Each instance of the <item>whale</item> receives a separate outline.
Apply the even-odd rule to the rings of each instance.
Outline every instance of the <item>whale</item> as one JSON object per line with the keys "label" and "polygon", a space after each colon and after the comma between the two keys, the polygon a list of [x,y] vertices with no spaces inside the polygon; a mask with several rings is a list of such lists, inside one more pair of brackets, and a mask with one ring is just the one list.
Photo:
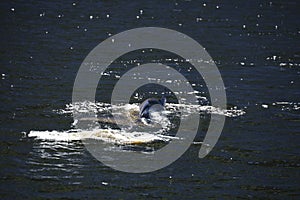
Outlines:
{"label": "whale", "polygon": [[140,118],[143,118],[150,119],[150,111],[151,107],[155,105],[159,105],[163,108],[165,106],[166,102],[166,97],[164,96],[159,99],[153,98],[149,98],[142,102],[139,108],[140,108],[139,115]]}

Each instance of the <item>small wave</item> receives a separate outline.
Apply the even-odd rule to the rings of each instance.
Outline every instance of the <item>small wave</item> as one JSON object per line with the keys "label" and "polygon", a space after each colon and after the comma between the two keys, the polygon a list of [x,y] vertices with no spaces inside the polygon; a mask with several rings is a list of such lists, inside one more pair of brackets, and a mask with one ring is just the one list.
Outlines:
{"label": "small wave", "polygon": [[276,106],[280,106],[282,111],[286,110],[290,111],[291,110],[300,110],[300,103],[298,102],[276,102],[272,104],[272,105]]}
{"label": "small wave", "polygon": [[211,106],[192,105],[180,104],[168,104],[166,105],[167,109],[177,110],[182,109],[184,109],[187,113],[191,114],[195,113],[199,113],[214,114],[223,115],[227,117],[235,117],[243,115],[246,113],[245,111],[237,109],[222,109]]}
{"label": "small wave", "polygon": [[58,131],[29,131],[28,137],[35,138],[41,140],[64,141],[77,141],[81,140],[90,139],[100,140],[111,143],[122,144],[138,144],[155,142],[159,141],[166,142],[170,141],[172,139],[178,139],[177,137],[165,136],[167,135],[154,134],[143,132],[128,132],[123,130],[109,129],[95,129],[90,131],[80,130]]}
{"label": "small wave", "polygon": [[280,108],[280,110],[285,111],[295,111],[300,110],[300,103],[298,102],[292,102],[280,101],[276,101],[278,102],[274,102],[270,104],[265,103],[261,105],[263,107],[261,108],[267,109],[271,107]]}

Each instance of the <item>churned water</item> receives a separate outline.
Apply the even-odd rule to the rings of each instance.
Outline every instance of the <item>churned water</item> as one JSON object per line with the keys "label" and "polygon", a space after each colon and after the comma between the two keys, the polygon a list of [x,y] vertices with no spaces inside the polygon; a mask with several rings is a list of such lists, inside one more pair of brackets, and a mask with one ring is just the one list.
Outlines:
{"label": "churned water", "polygon": [[[194,1],[158,1],[137,2],[127,1],[53,1],[49,2],[35,1],[13,1],[0,3],[1,15],[0,105],[1,179],[0,191],[2,199],[202,199],[206,198],[227,199],[297,199],[300,195],[300,157],[299,153],[300,115],[300,46],[299,1]],[[210,106],[210,99],[204,82],[188,63],[180,57],[170,53],[153,49],[136,50],[117,59],[106,71],[99,82],[96,97],[97,103],[81,102],[85,105],[79,109],[72,103],[72,90],[77,71],[87,54],[98,44],[112,35],[133,28],[150,26],[168,28],[184,33],[200,43],[209,53],[217,65],[224,81],[227,97],[227,109],[223,110]],[[111,93],[115,84],[124,73],[135,66],[149,62],[163,63],[172,67],[186,76],[195,89],[199,104],[195,105],[180,104],[173,93],[169,91],[166,113],[167,118],[157,118],[163,131],[154,134],[135,129],[137,124],[123,123],[129,126],[121,132],[113,125],[109,114]],[[193,143],[185,154],[172,164],[162,169],[151,173],[135,174],[120,172],[106,166],[94,158],[79,139],[92,137],[112,144],[108,151],[138,151],[149,154],[172,140],[181,140],[174,135],[179,122],[178,107],[185,109],[190,113],[200,112],[200,127]],[[198,153],[207,129],[211,113],[227,116],[226,122],[219,141],[207,157],[199,160]],[[147,97],[159,97],[166,91],[157,85],[150,85],[133,92],[130,105],[120,105],[121,113],[133,113],[133,118],[138,111],[138,104]],[[84,112],[96,109],[99,113],[99,130],[82,131],[74,129],[75,123],[72,117],[72,111]],[[149,145],[139,145],[140,141],[150,143]]]}

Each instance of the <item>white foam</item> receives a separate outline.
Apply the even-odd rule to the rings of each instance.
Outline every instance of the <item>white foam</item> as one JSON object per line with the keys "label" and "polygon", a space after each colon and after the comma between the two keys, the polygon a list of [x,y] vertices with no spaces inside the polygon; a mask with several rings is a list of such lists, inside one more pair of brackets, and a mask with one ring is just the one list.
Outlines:
{"label": "white foam", "polygon": [[30,131],[27,137],[31,137],[42,140],[65,141],[77,141],[81,140],[90,139],[101,140],[107,142],[121,144],[129,144],[148,143],[156,141],[162,141],[166,142],[172,139],[179,139],[175,137],[167,136],[158,134],[154,134],[143,132],[128,132],[123,130],[105,129],[95,129],[90,131],[79,130],[59,131]]}
{"label": "white foam", "polygon": [[183,109],[188,113],[192,114],[193,113],[203,113],[214,114],[223,115],[229,117],[235,117],[240,116],[245,114],[245,111],[236,109],[232,109],[226,110],[218,108],[211,106],[192,105],[181,104],[168,104],[166,105],[167,109],[172,109],[174,110],[179,109]]}
{"label": "white foam", "polygon": [[[114,110],[114,114],[122,116],[122,119],[127,127],[125,129],[95,128],[92,130],[81,130],[71,129],[67,131],[37,131],[31,130],[27,136],[42,140],[65,141],[75,141],[89,139],[101,140],[107,142],[121,144],[126,144],[149,143],[156,141],[169,141],[173,139],[177,139],[179,138],[163,135],[163,133],[169,130],[172,125],[167,115],[173,114],[177,115],[182,108],[185,112],[185,114],[202,113],[223,115],[229,117],[237,117],[246,113],[242,110],[235,109],[225,110],[209,106],[178,104],[166,103],[166,110],[159,113],[152,113],[153,120],[149,123],[145,122],[144,125],[150,126],[145,129],[142,126],[140,130],[135,128],[141,126],[141,122],[138,123],[131,119],[135,118],[138,119],[139,104],[112,105],[100,102],[96,103],[90,102],[81,102],[74,104],[67,104],[65,108],[57,111],[60,114],[70,114],[74,112],[84,113],[89,112],[98,113],[98,117],[104,114],[110,113]],[[102,121],[114,124],[115,122],[108,119]],[[74,121],[73,125],[74,127],[78,121]],[[130,117],[132,124],[128,124]],[[91,120],[98,120],[96,118]],[[151,131],[145,131],[147,130],[153,130]]]}
{"label": "white foam", "polygon": [[282,111],[300,110],[300,102],[282,102],[284,101],[280,102],[279,101],[277,102],[272,103],[273,106],[280,106]]}
{"label": "white foam", "polygon": [[[111,112],[112,108],[114,108],[118,110],[129,111],[129,110],[138,111],[140,105],[136,104],[114,105],[109,104],[100,102],[96,103],[90,102],[81,102],[79,103],[74,104],[76,105],[71,104],[67,104],[65,108],[66,109],[56,110],[59,114],[66,114],[74,112]],[[245,114],[245,112],[246,111],[235,108],[229,109],[222,109],[211,106],[205,105],[195,105],[179,104],[167,103],[166,106],[167,110],[173,110],[175,111],[179,109],[185,109],[186,112],[191,114],[197,112],[201,113],[215,114],[224,115],[228,117],[235,117],[240,116]],[[284,102],[276,102],[276,104],[279,104]]]}

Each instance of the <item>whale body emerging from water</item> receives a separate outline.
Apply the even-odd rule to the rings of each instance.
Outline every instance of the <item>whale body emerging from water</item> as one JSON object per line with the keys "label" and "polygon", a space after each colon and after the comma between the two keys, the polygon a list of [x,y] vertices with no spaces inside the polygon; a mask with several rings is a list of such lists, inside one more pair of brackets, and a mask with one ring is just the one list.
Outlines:
{"label": "whale body emerging from water", "polygon": [[161,99],[150,98],[145,100],[140,106],[140,108],[139,117],[142,118],[150,119],[150,111],[151,107],[155,105],[159,105],[163,108],[165,106],[166,102],[166,97],[163,96]]}

